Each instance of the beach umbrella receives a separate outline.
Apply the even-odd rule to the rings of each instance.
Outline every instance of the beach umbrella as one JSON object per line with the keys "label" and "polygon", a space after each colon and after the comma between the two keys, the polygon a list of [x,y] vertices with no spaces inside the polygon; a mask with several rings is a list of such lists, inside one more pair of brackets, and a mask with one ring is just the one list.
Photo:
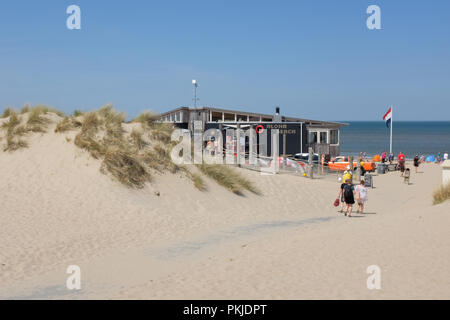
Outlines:
{"label": "beach umbrella", "polygon": [[380,155],[375,155],[372,160],[374,161],[372,162],[381,162],[381,158]]}

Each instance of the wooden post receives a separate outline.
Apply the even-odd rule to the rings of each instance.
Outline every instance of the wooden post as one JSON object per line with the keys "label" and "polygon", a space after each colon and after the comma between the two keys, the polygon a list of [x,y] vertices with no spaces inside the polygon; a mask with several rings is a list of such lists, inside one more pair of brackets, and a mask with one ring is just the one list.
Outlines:
{"label": "wooden post", "polygon": [[309,147],[309,155],[308,159],[309,169],[309,176],[312,180],[313,178],[313,148],[311,147]]}
{"label": "wooden post", "polygon": [[351,177],[352,177],[351,179],[353,184],[353,156],[349,156],[348,159],[349,157],[349,166],[351,171],[350,171],[351,173]]}
{"label": "wooden post", "polygon": [[322,159],[323,154],[321,153],[318,154],[319,169],[320,167],[319,172],[321,172],[322,176],[324,173],[324,169]]}
{"label": "wooden post", "polygon": [[236,139],[237,140],[236,145],[236,152],[237,156],[236,158],[238,167],[240,167],[240,134],[240,125],[238,122],[237,126]]}
{"label": "wooden post", "polygon": [[286,162],[286,134],[283,134],[283,166],[285,166]]}
{"label": "wooden post", "polygon": [[219,148],[223,148],[220,150],[219,151],[222,156],[221,162],[222,160],[224,164],[225,162],[225,152],[224,152],[226,141],[226,133],[224,137],[223,132],[223,126],[221,122],[219,125],[220,136],[222,136],[222,143],[219,143]]}
{"label": "wooden post", "polygon": [[358,157],[357,163],[357,167],[356,174],[357,182],[358,184],[361,180],[361,161],[360,157]]}

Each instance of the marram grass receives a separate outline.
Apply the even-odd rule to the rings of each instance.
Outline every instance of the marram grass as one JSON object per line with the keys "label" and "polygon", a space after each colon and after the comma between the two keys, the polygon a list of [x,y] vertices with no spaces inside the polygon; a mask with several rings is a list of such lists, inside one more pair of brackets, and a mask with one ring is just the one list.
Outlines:
{"label": "marram grass", "polygon": [[444,202],[448,200],[450,200],[450,183],[445,184],[447,185],[443,185],[439,188],[434,191],[433,196],[433,204],[436,205]]}

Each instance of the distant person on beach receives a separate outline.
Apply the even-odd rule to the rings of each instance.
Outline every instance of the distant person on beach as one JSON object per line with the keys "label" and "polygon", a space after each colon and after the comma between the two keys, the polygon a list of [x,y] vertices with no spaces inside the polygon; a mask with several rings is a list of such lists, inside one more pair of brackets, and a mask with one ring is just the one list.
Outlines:
{"label": "distant person on beach", "polygon": [[418,155],[416,155],[413,161],[414,163],[415,170],[416,174],[418,172],[418,168],[420,163],[420,159]]}
{"label": "distant person on beach", "polygon": [[354,188],[352,184],[351,180],[346,180],[346,183],[343,190],[343,196],[346,206],[346,210],[345,215],[349,217],[351,217],[352,210],[353,208],[353,204],[355,203],[354,196]]}
{"label": "distant person on beach", "polygon": [[365,168],[364,167],[365,163],[366,162],[362,161],[360,163],[360,170],[361,176],[364,176],[366,172]]}
{"label": "distant person on beach", "polygon": [[385,152],[387,151],[383,152],[381,157],[382,163],[385,163],[387,159],[387,152]]}
{"label": "distant person on beach", "polygon": [[441,154],[442,153],[438,152],[437,157],[437,163],[440,163],[441,161]]}
{"label": "distant person on beach", "polygon": [[400,168],[401,174],[402,178],[403,177],[405,169],[405,156],[401,151],[398,155],[398,163]]}
{"label": "distant person on beach", "polygon": [[352,180],[353,178],[353,173],[350,167],[350,166],[349,164],[346,168],[346,169],[343,174],[343,179],[345,183],[348,180]]}
{"label": "distant person on beach", "polygon": [[355,190],[357,198],[358,208],[357,212],[363,214],[364,212],[364,205],[365,203],[368,199],[368,194],[366,186],[365,188],[365,183],[363,179],[360,183],[360,185],[356,186]]}
{"label": "distant person on beach", "polygon": [[389,157],[388,159],[390,164],[392,164],[394,160],[394,155],[395,154],[391,153],[390,152]]}
{"label": "distant person on beach", "polygon": [[449,154],[448,156],[448,152],[445,152],[444,155],[444,161],[448,160]]}

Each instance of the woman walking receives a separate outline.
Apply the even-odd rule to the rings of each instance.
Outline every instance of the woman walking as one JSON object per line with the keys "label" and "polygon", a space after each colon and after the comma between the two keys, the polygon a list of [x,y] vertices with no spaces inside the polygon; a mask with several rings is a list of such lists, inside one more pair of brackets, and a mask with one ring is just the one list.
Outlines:
{"label": "woman walking", "polygon": [[351,217],[353,205],[355,203],[354,196],[354,188],[352,184],[351,180],[346,180],[346,183],[343,189],[343,195],[344,201],[346,205],[346,211],[345,215],[349,217]]}

